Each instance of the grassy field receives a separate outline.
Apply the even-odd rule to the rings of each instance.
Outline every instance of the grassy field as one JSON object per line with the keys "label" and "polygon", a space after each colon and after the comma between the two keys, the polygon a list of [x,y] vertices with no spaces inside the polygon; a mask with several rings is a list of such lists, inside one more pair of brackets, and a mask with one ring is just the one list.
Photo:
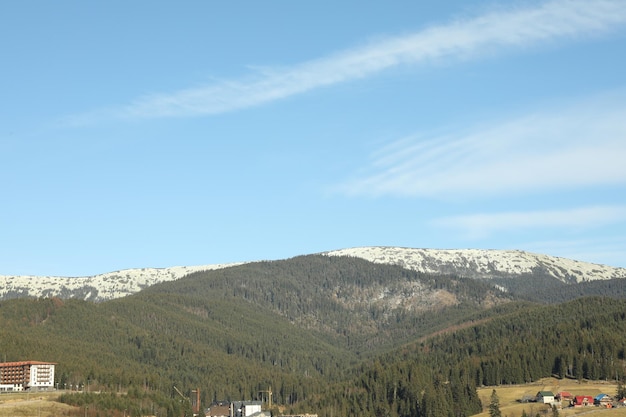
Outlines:
{"label": "grassy field", "polygon": [[[574,395],[589,395],[594,396],[601,393],[605,393],[614,396],[617,390],[616,384],[602,381],[584,381],[580,383],[575,380],[560,380],[549,378],[531,384],[489,387],[477,389],[485,411],[472,417],[490,417],[487,410],[492,392],[495,389],[500,401],[500,408],[503,417],[520,417],[524,409],[529,417],[535,417],[538,413],[542,416],[551,417],[551,409],[546,405],[535,403],[520,403],[521,398],[535,396],[538,391],[551,391],[555,394],[560,391],[568,391]],[[55,401],[59,393],[54,392],[50,393],[22,393],[0,394],[0,417],[56,417],[76,415],[78,409]],[[576,417],[591,414],[595,417],[626,417],[626,407],[611,409],[592,407],[571,408],[565,407],[558,412],[561,417]]]}
{"label": "grassy field", "polygon": [[[520,399],[524,397],[534,397],[538,391],[551,391],[555,394],[561,391],[567,391],[574,395],[588,395],[595,396],[601,392],[614,397],[618,389],[615,383],[599,381],[590,381],[562,380],[551,378],[547,378],[531,384],[478,388],[478,393],[483,404],[484,411],[473,417],[489,417],[487,408],[489,405],[492,392],[495,388],[500,402],[500,408],[503,417],[520,417],[524,409],[529,417],[534,417],[537,413],[551,417],[551,412],[549,406],[537,403],[521,403]],[[578,408],[568,407],[563,407],[558,414],[563,417],[569,417],[593,413],[595,417],[626,417],[626,407],[611,409],[607,409],[596,407],[582,407]]]}
{"label": "grassy field", "polygon": [[57,417],[69,415],[70,411],[75,410],[75,408],[55,401],[57,400],[59,393],[4,393],[0,395],[0,417]]}

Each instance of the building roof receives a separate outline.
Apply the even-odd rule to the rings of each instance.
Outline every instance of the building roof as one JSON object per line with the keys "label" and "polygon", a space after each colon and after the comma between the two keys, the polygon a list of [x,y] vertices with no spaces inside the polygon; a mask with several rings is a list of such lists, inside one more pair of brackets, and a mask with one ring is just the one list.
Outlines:
{"label": "building roof", "polygon": [[18,366],[31,365],[56,365],[56,363],[51,362],[31,361],[20,361],[16,362],[6,362],[0,363],[0,367]]}
{"label": "building roof", "polygon": [[550,391],[539,391],[537,394],[537,396],[547,397],[548,396],[554,396],[554,394]]}
{"label": "building roof", "polygon": [[594,399],[593,396],[587,395],[582,395],[580,396],[575,396],[574,398],[575,402],[581,402],[585,399],[589,400],[593,400]]}

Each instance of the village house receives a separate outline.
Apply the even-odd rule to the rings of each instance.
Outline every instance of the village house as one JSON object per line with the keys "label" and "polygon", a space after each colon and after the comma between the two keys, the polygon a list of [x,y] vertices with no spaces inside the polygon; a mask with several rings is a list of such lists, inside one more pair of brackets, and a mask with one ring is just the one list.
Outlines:
{"label": "village house", "polygon": [[566,391],[561,391],[556,394],[555,399],[558,401],[570,401],[573,399],[573,395],[570,392]]}
{"label": "village house", "polygon": [[575,396],[573,399],[572,404],[575,408],[576,407],[590,406],[594,404],[594,397],[590,396],[586,396],[582,395],[584,396]]}
{"label": "village house", "polygon": [[594,405],[607,408],[611,408],[612,407],[613,399],[609,395],[605,394],[598,394],[594,399]]}
{"label": "village house", "polygon": [[555,395],[550,391],[539,391],[536,396],[536,402],[540,403],[549,404],[553,404],[555,401]]}

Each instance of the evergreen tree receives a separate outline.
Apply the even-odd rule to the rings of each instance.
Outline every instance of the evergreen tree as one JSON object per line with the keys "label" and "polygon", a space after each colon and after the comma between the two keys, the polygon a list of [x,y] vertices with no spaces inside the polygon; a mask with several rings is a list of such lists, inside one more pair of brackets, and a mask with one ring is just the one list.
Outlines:
{"label": "evergreen tree", "polygon": [[499,399],[495,389],[492,392],[490,399],[489,409],[489,413],[490,417],[502,417],[501,411],[499,405]]}

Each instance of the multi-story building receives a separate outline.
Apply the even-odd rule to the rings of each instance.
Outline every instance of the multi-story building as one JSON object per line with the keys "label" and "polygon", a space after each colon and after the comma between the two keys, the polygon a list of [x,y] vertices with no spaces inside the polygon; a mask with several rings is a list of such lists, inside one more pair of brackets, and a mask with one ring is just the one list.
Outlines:
{"label": "multi-story building", "polygon": [[34,361],[21,361],[19,362],[10,362],[0,363],[0,391],[21,391],[27,389],[41,390],[44,389],[50,389],[54,387],[54,379],[55,363]]}

